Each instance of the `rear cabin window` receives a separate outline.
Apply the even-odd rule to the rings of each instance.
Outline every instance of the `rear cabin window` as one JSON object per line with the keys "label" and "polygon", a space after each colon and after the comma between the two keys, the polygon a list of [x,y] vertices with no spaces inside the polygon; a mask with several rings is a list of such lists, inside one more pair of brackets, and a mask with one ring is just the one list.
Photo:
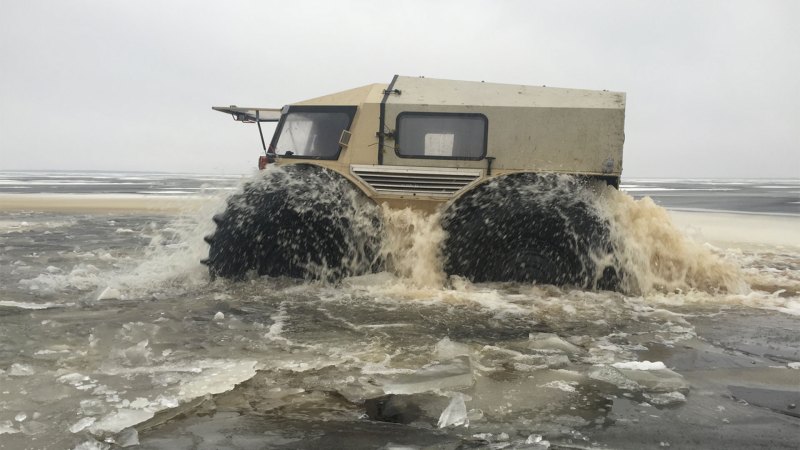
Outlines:
{"label": "rear cabin window", "polygon": [[339,139],[343,131],[349,129],[355,112],[355,107],[301,107],[289,107],[288,113],[283,116],[278,126],[271,145],[277,155],[284,156],[319,159],[337,159],[340,151]]}
{"label": "rear cabin window", "polygon": [[398,115],[397,121],[396,152],[399,157],[448,159],[482,159],[486,153],[488,120],[483,114],[429,113],[404,112]]}

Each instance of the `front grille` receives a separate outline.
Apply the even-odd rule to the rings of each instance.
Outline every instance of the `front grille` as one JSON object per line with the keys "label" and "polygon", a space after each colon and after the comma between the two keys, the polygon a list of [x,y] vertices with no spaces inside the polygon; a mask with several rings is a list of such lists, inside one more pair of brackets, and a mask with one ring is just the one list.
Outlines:
{"label": "front grille", "polygon": [[411,194],[437,196],[451,196],[468,185],[480,178],[482,171],[473,169],[450,169],[395,166],[351,165],[351,172],[376,191],[380,193]]}

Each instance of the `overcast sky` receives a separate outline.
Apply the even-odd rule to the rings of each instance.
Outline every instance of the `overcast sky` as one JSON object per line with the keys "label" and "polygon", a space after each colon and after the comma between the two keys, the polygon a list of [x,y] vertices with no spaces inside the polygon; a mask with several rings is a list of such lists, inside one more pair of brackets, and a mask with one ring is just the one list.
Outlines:
{"label": "overcast sky", "polygon": [[388,83],[394,74],[466,80],[622,91],[628,92],[623,177],[800,177],[800,1],[464,1],[227,1],[2,0],[0,7],[0,170],[73,169],[244,173],[252,170],[261,151],[256,129],[211,110],[211,105],[281,106],[288,103],[370,83]]}

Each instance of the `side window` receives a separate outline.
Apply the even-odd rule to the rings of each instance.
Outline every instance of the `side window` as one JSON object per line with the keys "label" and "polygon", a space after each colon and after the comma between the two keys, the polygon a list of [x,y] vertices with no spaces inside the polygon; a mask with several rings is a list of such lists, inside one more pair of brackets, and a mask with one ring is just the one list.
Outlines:
{"label": "side window", "polygon": [[396,130],[396,152],[399,157],[420,158],[453,159],[482,159],[486,154],[488,120],[483,114],[431,113],[403,112],[398,115]]}

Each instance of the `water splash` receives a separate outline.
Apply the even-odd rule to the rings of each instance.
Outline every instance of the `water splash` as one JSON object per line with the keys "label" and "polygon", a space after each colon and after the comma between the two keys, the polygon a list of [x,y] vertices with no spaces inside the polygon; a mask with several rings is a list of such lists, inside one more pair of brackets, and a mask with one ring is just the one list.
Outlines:
{"label": "water splash", "polygon": [[446,277],[442,267],[441,254],[441,246],[444,239],[445,233],[441,226],[439,213],[427,215],[419,211],[409,209],[393,210],[384,204],[382,210],[384,222],[384,236],[381,253],[386,263],[386,268],[392,273],[418,287],[440,287],[444,285]]}
{"label": "water splash", "polygon": [[[614,250],[613,259],[606,254],[589,255],[597,266],[596,273],[601,274],[604,268],[610,265],[623,274],[621,290],[633,294],[665,293],[694,290],[708,292],[746,293],[749,289],[745,275],[737,264],[705,245],[690,239],[673,224],[667,211],[648,198],[635,200],[629,195],[612,188],[595,186],[580,192],[580,200],[589,205],[588,211],[599,216],[607,223]],[[442,263],[442,247],[447,234],[441,227],[441,213],[427,214],[411,209],[394,210],[385,205],[378,209],[340,179],[341,183],[328,183],[329,188],[313,191],[305,190],[303,200],[292,205],[297,211],[314,214],[314,205],[320,202],[346,205],[337,214],[356,231],[343,241],[344,273],[353,274],[368,272],[370,268],[388,271],[410,287],[442,288],[449,282]],[[138,278],[158,283],[170,280],[181,282],[203,283],[206,279],[204,268],[196,263],[206,255],[207,247],[199,237],[213,230],[212,222],[204,218],[221,210],[224,204],[221,198],[216,198],[204,208],[175,222],[156,236],[141,265],[129,276],[116,280],[130,286]],[[276,182],[276,178],[290,190],[301,190],[304,177],[289,176],[281,169],[272,169],[257,175],[255,183],[263,188]],[[331,279],[332,269],[326,262],[316,263],[305,254],[296,256],[314,278]],[[549,197],[561,193],[575,182],[571,177],[562,176],[555,178],[562,189],[532,193],[548,197],[549,202],[558,201]],[[531,186],[518,186],[518,197],[532,196]],[[380,242],[380,253],[374,256],[364,249],[375,245]],[[168,241],[178,243],[179,249],[169,248]]]}
{"label": "water splash", "polygon": [[627,275],[623,280],[623,290],[633,293],[670,292],[694,290],[713,292],[744,293],[749,289],[741,271],[735,264],[714,253],[710,248],[688,238],[673,223],[665,209],[657,205],[648,197],[636,201],[629,195],[609,187],[598,198],[599,208],[607,217],[615,247],[615,257],[621,270]]}
{"label": "water splash", "polygon": [[[298,216],[321,217],[332,211],[315,209],[318,204],[335,204],[335,220],[349,228],[350,232],[338,242],[342,267],[333,267],[330,261],[312,259],[307,251],[293,253],[294,262],[309,272],[311,278],[334,279],[338,273],[347,276],[383,270],[388,271],[401,283],[411,288],[440,289],[451,284],[443,268],[442,253],[447,234],[441,227],[442,213],[426,214],[410,209],[394,210],[385,205],[379,207],[368,201],[344,179],[318,180],[313,185],[321,188],[309,189],[308,176],[298,177],[282,168],[271,168],[243,181],[242,191],[269,190],[278,185],[285,192],[300,193],[299,200],[287,204]],[[624,193],[608,187],[592,186],[580,192],[580,200],[588,205],[586,211],[599,216],[607,224],[614,249],[613,255],[597,253],[588,256],[598,268],[593,272],[601,275],[605,267],[612,266],[623,275],[621,290],[630,294],[646,294],[694,291],[743,294],[749,291],[748,281],[765,285],[764,275],[750,276],[741,270],[738,259],[690,239],[673,224],[667,212],[647,198],[636,200]],[[44,274],[23,282],[33,289],[53,291],[66,287],[81,290],[97,289],[99,293],[110,287],[121,291],[123,296],[137,295],[148,290],[184,289],[190,286],[200,286],[208,282],[207,269],[197,262],[208,256],[208,246],[202,239],[216,228],[210,216],[227,209],[224,192],[208,198],[200,208],[187,211],[164,226],[153,224],[138,232],[152,236],[150,243],[134,261],[117,261],[118,270],[104,270],[82,261],[70,271]],[[555,177],[558,189],[546,190],[521,184],[507,195],[521,198],[540,195],[544,204],[555,203],[574,182],[573,177]],[[289,252],[299,245],[296,240],[278,236]],[[240,194],[226,203],[243,202],[245,195]],[[242,208],[254,209],[258,206],[245,204]],[[796,285],[787,288],[794,293]],[[317,234],[330,230],[315,230]]]}

